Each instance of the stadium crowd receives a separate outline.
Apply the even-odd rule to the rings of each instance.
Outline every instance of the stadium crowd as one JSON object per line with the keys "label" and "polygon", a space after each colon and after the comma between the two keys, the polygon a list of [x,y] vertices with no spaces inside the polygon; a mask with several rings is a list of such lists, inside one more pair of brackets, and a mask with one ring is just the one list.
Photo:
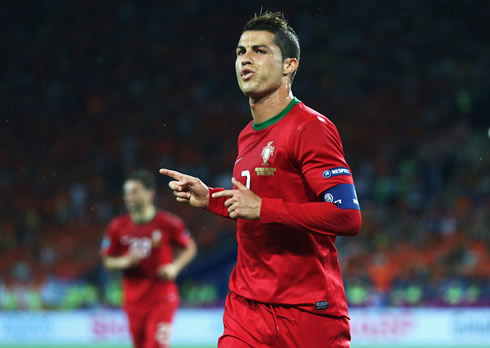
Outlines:
{"label": "stadium crowd", "polygon": [[[121,299],[113,276],[102,271],[99,254],[101,236],[109,220],[124,211],[121,196],[122,179],[130,170],[143,167],[156,171],[163,166],[198,176],[211,185],[229,187],[239,131],[251,120],[247,100],[235,85],[234,50],[244,22],[262,6],[257,2],[233,3],[186,1],[174,5],[83,1],[51,1],[14,2],[0,12],[4,51],[0,56],[1,67],[0,94],[2,102],[0,172],[0,309],[78,307],[117,304]],[[490,3],[474,1],[347,1],[330,2],[300,1],[288,4],[269,2],[263,8],[283,10],[298,32],[303,50],[299,71],[292,88],[297,97],[329,117],[339,128],[348,162],[352,167],[363,216],[362,232],[354,238],[339,238],[337,244],[350,305],[390,306],[421,305],[490,305],[490,102],[490,48],[484,26]],[[184,305],[222,305],[236,252],[234,222],[176,204],[162,176],[156,204],[183,217],[200,247],[198,258],[180,277]]]}

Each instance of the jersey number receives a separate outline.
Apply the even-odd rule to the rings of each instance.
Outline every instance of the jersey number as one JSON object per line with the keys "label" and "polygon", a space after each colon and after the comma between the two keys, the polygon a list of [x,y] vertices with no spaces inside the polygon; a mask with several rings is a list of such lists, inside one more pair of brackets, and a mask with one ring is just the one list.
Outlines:
{"label": "jersey number", "polygon": [[246,178],[246,184],[245,186],[249,189],[250,189],[250,185],[251,175],[249,170],[245,170],[241,172],[241,176],[247,177]]}
{"label": "jersey number", "polygon": [[150,239],[148,238],[132,238],[130,241],[130,253],[134,253],[138,255],[143,258],[145,258],[149,256],[151,252],[152,244]]}

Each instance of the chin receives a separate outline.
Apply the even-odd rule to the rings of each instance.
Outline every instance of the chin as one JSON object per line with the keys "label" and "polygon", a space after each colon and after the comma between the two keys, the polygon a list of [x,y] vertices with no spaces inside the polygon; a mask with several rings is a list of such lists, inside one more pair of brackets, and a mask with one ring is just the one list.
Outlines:
{"label": "chin", "polygon": [[257,86],[255,83],[251,83],[251,81],[246,81],[248,82],[245,82],[240,85],[239,86],[241,90],[245,95],[254,94],[257,92]]}
{"label": "chin", "polygon": [[128,211],[128,212],[133,213],[137,212],[138,209],[137,208],[135,205],[126,205],[126,207]]}
{"label": "chin", "polygon": [[248,97],[252,97],[251,98],[260,96],[260,95],[264,93],[261,93],[255,89],[251,88],[242,88],[242,93]]}
{"label": "chin", "polygon": [[247,93],[244,93],[247,97],[251,99],[255,102],[259,101],[260,100],[266,96],[267,96],[267,92],[261,91],[259,92],[255,91],[251,91]]}

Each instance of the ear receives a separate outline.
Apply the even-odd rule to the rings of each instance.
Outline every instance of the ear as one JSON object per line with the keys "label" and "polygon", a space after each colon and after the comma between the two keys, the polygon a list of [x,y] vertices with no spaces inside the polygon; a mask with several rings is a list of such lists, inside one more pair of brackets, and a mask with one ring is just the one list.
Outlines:
{"label": "ear", "polygon": [[283,63],[283,75],[289,75],[293,73],[298,67],[298,60],[295,58],[286,58]]}

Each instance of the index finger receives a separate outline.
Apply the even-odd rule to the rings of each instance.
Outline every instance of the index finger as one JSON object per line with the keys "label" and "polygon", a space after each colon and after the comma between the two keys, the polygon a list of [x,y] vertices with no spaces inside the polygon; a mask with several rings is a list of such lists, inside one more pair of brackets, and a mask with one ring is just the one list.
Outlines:
{"label": "index finger", "polygon": [[212,197],[214,198],[225,197],[230,197],[234,195],[235,194],[237,190],[225,190],[221,191],[213,193]]}
{"label": "index finger", "polygon": [[180,181],[184,175],[181,173],[176,171],[163,168],[162,167],[159,171],[160,174],[168,176],[172,178]]}

